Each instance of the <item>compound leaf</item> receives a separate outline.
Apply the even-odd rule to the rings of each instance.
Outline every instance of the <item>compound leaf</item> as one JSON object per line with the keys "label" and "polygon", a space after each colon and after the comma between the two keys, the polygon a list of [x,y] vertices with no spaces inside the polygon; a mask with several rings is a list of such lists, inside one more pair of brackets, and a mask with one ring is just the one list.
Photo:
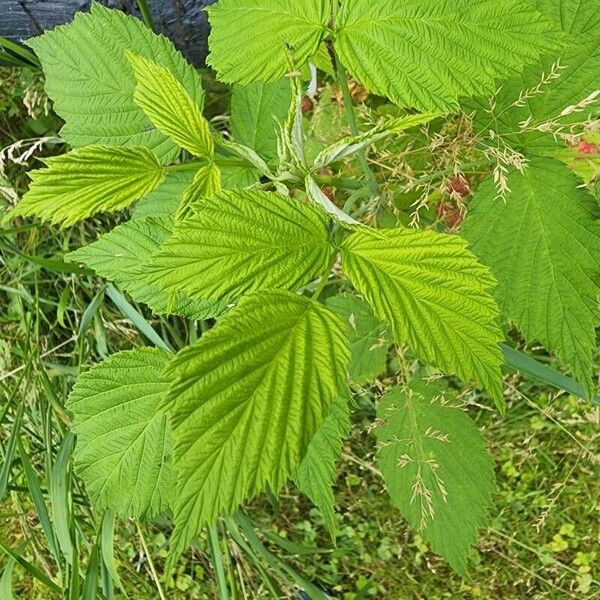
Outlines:
{"label": "compound leaf", "polygon": [[319,304],[290,292],[272,291],[247,296],[197,343],[182,350],[167,369],[173,381],[169,393],[170,403],[168,409],[174,434],[174,463],[177,479],[174,509],[175,521],[174,545],[175,555],[182,551],[203,525],[213,522],[219,515],[233,513],[241,502],[256,495],[267,486],[276,492],[297,469],[313,437],[323,422],[344,384],[349,356],[345,326],[338,317]]}
{"label": "compound leaf", "polygon": [[127,291],[134,301],[145,303],[157,314],[176,314],[192,319],[205,319],[217,316],[225,310],[225,306],[218,302],[200,299],[192,299],[184,293],[169,292],[148,281],[147,264],[149,259],[173,233],[174,221],[172,217],[149,217],[144,219],[136,219],[120,225],[94,242],[67,255],[67,260],[82,263],[91,268],[99,275],[113,281]]}
{"label": "compound leaf", "polygon": [[351,355],[351,361],[349,369],[350,379],[360,386],[385,371],[388,347],[391,342],[387,333],[387,328],[374,314],[369,304],[351,294],[339,294],[326,300],[327,307],[345,320],[349,326],[349,336]]}
{"label": "compound leaf", "polygon": [[169,508],[173,479],[170,463],[172,441],[166,417],[159,409],[168,388],[168,380],[161,375],[171,355],[159,349],[142,348],[131,351],[119,352],[79,376],[66,405],[74,414],[73,430],[78,437],[74,455],[77,471],[82,478],[96,510],[111,509],[122,516],[152,517]]}
{"label": "compound leaf", "polygon": [[155,127],[179,146],[196,156],[212,159],[214,155],[214,144],[208,123],[202,114],[202,109],[190,96],[184,87],[167,68],[131,52],[126,52],[127,56],[133,68],[137,83],[134,94],[134,101],[143,111]]}
{"label": "compound leaf", "polygon": [[296,289],[325,273],[331,265],[335,252],[328,229],[327,215],[317,207],[288,198],[276,193],[237,190],[221,192],[198,203],[194,214],[177,224],[173,235],[153,258],[149,266],[151,280],[164,289],[184,289],[193,296],[229,301],[246,292],[263,288]]}
{"label": "compound leaf", "polygon": [[296,66],[300,66],[316,53],[325,34],[330,14],[330,2],[326,0],[304,0],[300,2],[290,2],[286,0],[271,0],[267,3],[262,0],[222,0],[207,9],[211,26],[209,41],[210,54],[206,62],[217,71],[219,79],[226,83],[250,84],[255,81],[274,81]]}
{"label": "compound leaf", "polygon": [[154,127],[133,100],[136,83],[132,68],[124,53],[128,49],[166,68],[176,76],[196,105],[202,106],[204,96],[199,75],[186,61],[167,38],[155,34],[139,20],[120,11],[107,9],[94,2],[90,13],[79,12],[72,23],[58,27],[27,42],[38,55],[46,76],[46,91],[54,103],[54,109],[66,121],[60,136],[70,144],[79,147],[93,144],[142,146],[152,149],[162,162],[167,162],[178,154],[179,150],[169,138]]}
{"label": "compound leaf", "polygon": [[124,208],[157,188],[164,180],[164,170],[153,153],[145,148],[119,148],[107,146],[88,146],[57,157],[45,159],[46,168],[30,172],[31,182],[29,190],[10,216],[36,216],[55,224],[67,226],[102,211],[112,211]]}
{"label": "compound leaf", "polygon": [[377,316],[391,324],[395,340],[399,343],[408,343],[417,355],[446,371],[455,373],[465,381],[474,380],[491,393],[500,406],[502,401],[502,382],[500,370],[502,359],[499,343],[503,337],[497,324],[498,308],[489,290],[496,284],[487,267],[482,266],[458,236],[408,229],[386,229],[379,231],[363,228],[350,235],[342,244],[343,267],[353,284],[372,306]]}
{"label": "compound leaf", "polygon": [[472,202],[462,232],[482,261],[490,266],[499,283],[497,297],[502,311],[530,341],[539,341],[570,365],[574,374],[584,386],[588,394],[593,394],[592,376],[595,329],[600,323],[598,305],[600,274],[600,225],[596,200],[580,187],[580,181],[561,163],[553,159],[541,158],[532,161],[524,173],[514,172],[508,176],[509,194],[505,202],[496,198],[496,191],[491,177],[481,185]]}
{"label": "compound leaf", "polygon": [[335,50],[352,75],[373,92],[387,96],[400,106],[414,107],[420,110],[453,111],[458,109],[458,97],[494,92],[496,79],[510,77],[543,54],[557,49],[560,34],[551,19],[543,16],[530,5],[520,0],[442,0],[435,2],[424,0],[411,0],[400,2],[396,0],[346,0],[341,7],[336,24]]}
{"label": "compound leaf", "polygon": [[256,82],[246,86],[238,85],[233,86],[231,102],[231,131],[234,138],[237,142],[251,148],[264,159],[269,162],[277,158],[278,124],[285,122],[291,102],[291,89],[289,79],[283,78],[270,83]]}
{"label": "compound leaf", "polygon": [[348,435],[351,427],[349,406],[350,398],[350,393],[347,389],[333,404],[331,410],[310,442],[307,452],[294,477],[295,482],[299,490],[303,492],[320,511],[326,527],[334,539],[337,529],[335,518],[335,504],[333,489],[337,476],[336,465],[342,454],[343,441]]}
{"label": "compound leaf", "polygon": [[442,555],[456,571],[465,575],[470,549],[477,539],[477,531],[485,522],[495,484],[492,462],[487,451],[485,441],[475,425],[462,409],[451,406],[439,388],[419,382],[404,391],[396,388],[385,395],[378,404],[377,415],[382,424],[376,430],[379,445],[378,462],[392,502],[408,522],[429,544],[434,551]]}

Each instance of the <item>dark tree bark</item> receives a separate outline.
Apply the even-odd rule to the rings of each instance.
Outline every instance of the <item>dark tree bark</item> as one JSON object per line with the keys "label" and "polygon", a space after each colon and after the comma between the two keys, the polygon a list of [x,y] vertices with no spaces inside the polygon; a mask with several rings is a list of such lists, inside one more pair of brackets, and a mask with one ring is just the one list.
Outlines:
{"label": "dark tree bark", "polygon": [[[207,53],[208,25],[204,8],[216,0],[148,0],[155,29],[170,38],[189,61],[198,66],[203,66]],[[0,36],[22,44],[28,38],[39,34],[58,25],[71,21],[76,11],[88,10],[92,0],[0,0]],[[140,17],[135,0],[98,0],[100,4],[112,8],[117,8],[133,15]]]}

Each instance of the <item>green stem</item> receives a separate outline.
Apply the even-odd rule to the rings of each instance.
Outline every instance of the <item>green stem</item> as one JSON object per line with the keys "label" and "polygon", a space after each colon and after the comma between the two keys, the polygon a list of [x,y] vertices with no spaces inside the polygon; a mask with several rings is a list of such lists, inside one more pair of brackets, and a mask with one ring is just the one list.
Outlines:
{"label": "green stem", "polygon": [[311,297],[312,300],[317,300],[325,287],[327,285],[329,277],[328,275],[324,275],[318,285],[315,291]]}
{"label": "green stem", "polygon": [[161,600],[167,600],[161,585],[156,569],[150,553],[141,527],[137,519],[135,522],[138,533],[139,538],[141,542],[148,564],[148,565],[158,593]]}
{"label": "green stem", "polygon": [[[342,90],[346,119],[352,135],[358,135],[359,131],[354,111],[351,94],[349,88],[347,75],[344,67],[336,56],[336,64],[339,84]],[[363,149],[356,153],[359,163],[367,181],[367,185],[372,196],[379,196],[379,189],[377,181],[368,163],[365,150]]]}
{"label": "green stem", "polygon": [[205,161],[193,161],[190,162],[172,165],[166,166],[165,169],[168,172],[174,172],[194,170],[198,169],[202,166],[206,164]]}
{"label": "green stem", "polygon": [[153,30],[154,28],[152,19],[147,0],[137,0],[137,5],[140,11],[143,20],[147,27]]}

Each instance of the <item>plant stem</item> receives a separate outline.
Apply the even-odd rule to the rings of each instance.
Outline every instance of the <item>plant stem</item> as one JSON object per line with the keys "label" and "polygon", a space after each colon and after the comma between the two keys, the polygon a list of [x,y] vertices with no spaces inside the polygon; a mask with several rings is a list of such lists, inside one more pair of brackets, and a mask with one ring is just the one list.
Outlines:
{"label": "plant stem", "polygon": [[140,12],[143,20],[147,27],[153,30],[154,28],[152,19],[147,0],[137,0],[137,5]]}
{"label": "plant stem", "polygon": [[166,166],[165,168],[168,172],[172,172],[193,170],[197,169],[206,164],[206,161],[192,161],[188,162],[179,164],[171,165]]}
{"label": "plant stem", "polygon": [[329,279],[329,275],[324,275],[318,285],[315,291],[311,297],[312,300],[317,300],[325,287]]}
{"label": "plant stem", "polygon": [[137,519],[135,522],[138,533],[149,567],[151,574],[156,586],[159,596],[161,600],[167,600],[163,590],[150,553],[147,546],[141,527]]}
{"label": "plant stem", "polygon": [[[344,67],[336,56],[336,65],[338,76],[338,81],[342,90],[346,119],[352,135],[358,135],[359,131],[354,111],[351,94],[349,88],[347,75]],[[372,196],[379,196],[379,188],[375,177],[368,163],[365,150],[363,149],[357,153],[359,163],[367,181],[367,185]]]}

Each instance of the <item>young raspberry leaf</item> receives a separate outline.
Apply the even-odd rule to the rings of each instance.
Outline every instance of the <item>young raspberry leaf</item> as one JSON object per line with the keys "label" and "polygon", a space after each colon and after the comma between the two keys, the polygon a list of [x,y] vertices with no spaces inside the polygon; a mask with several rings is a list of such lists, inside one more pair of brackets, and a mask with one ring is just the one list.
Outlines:
{"label": "young raspberry leaf", "polygon": [[232,514],[243,501],[253,497],[268,487],[275,493],[296,472],[315,434],[321,426],[344,385],[349,354],[346,327],[338,317],[319,304],[290,292],[272,291],[247,296],[196,343],[180,351],[168,368],[167,374],[172,380],[167,408],[174,433],[174,466],[177,476],[174,506],[175,529],[173,542],[174,556],[179,555],[205,524],[212,523],[220,514]]}
{"label": "young raspberry leaf", "polygon": [[501,368],[503,361],[499,345],[503,336],[496,322],[499,312],[490,290],[496,284],[488,268],[480,264],[461,238],[451,235],[408,229],[394,229],[374,230],[363,228],[350,235],[342,244],[342,256],[343,268],[353,284],[372,306],[377,316],[391,324],[396,343],[407,343],[418,356],[446,372],[455,373],[465,382],[473,380],[491,393],[499,407],[503,408]]}
{"label": "young raspberry leaf", "polygon": [[592,380],[594,350],[596,346],[595,328],[600,325],[598,298],[600,294],[600,225],[597,202],[580,185],[580,180],[561,163],[553,159],[534,159],[523,173],[513,171],[508,177],[509,194],[505,201],[498,198],[492,177],[483,182],[472,201],[462,232],[484,264],[489,265],[498,280],[497,298],[504,315],[517,326],[529,341],[542,343],[569,365],[590,396],[595,392]]}
{"label": "young raspberry leaf", "polygon": [[174,74],[197,106],[202,107],[204,95],[199,74],[164,36],[155,34],[139,20],[118,10],[110,10],[93,1],[90,13],[79,12],[72,23],[54,29],[28,41],[42,63],[46,79],[46,91],[54,103],[54,110],[66,121],[60,136],[71,145],[78,147],[94,144],[137,146],[148,147],[164,163],[176,157],[180,151],[167,136],[152,125],[133,99],[136,82],[131,66],[124,53],[129,50],[164,67]]}
{"label": "young raspberry leaf", "polygon": [[194,297],[230,301],[249,291],[268,288],[295,289],[326,273],[331,266],[336,251],[329,232],[327,215],[317,207],[274,193],[238,190],[221,192],[197,204],[195,212],[183,221],[177,223],[173,235],[152,259],[148,266],[150,281],[166,290],[184,290]]}
{"label": "young raspberry leaf", "polygon": [[30,188],[16,207],[7,217],[24,216],[36,216],[55,224],[67,226],[100,212],[113,211],[124,208],[156,189],[164,181],[165,171],[153,153],[145,148],[120,148],[108,146],[88,146],[57,157],[45,159],[46,168],[30,172],[31,181]]}
{"label": "young raspberry leaf", "polygon": [[377,415],[380,424],[376,430],[379,447],[377,459],[391,500],[411,526],[431,547],[433,551],[443,556],[458,573],[465,575],[471,548],[476,541],[478,529],[485,524],[487,513],[495,486],[493,467],[484,439],[475,425],[462,409],[449,404],[451,397],[442,388],[423,382],[415,382],[407,390],[393,389],[378,402]]}
{"label": "young raspberry leaf", "polygon": [[172,441],[165,414],[159,410],[159,405],[164,401],[169,381],[161,374],[170,359],[170,354],[159,349],[142,348],[131,351],[119,352],[79,376],[68,400],[67,407],[74,415],[73,431],[78,435],[74,454],[76,471],[83,479],[96,511],[111,509],[123,517],[153,517],[169,508],[174,479],[170,467]]}
{"label": "young raspberry leaf", "polygon": [[184,87],[168,69],[131,52],[126,52],[127,57],[133,68],[137,83],[134,94],[134,101],[144,112],[154,126],[179,146],[187,150],[193,155],[210,159],[214,158],[214,144],[208,123],[202,114],[202,108],[190,96]]}
{"label": "young raspberry leaf", "polygon": [[196,173],[192,182],[188,188],[184,191],[181,203],[176,214],[176,218],[180,220],[185,218],[201,207],[200,204],[204,199],[211,197],[220,192],[222,183],[220,169],[212,162],[207,165],[202,166]]}

